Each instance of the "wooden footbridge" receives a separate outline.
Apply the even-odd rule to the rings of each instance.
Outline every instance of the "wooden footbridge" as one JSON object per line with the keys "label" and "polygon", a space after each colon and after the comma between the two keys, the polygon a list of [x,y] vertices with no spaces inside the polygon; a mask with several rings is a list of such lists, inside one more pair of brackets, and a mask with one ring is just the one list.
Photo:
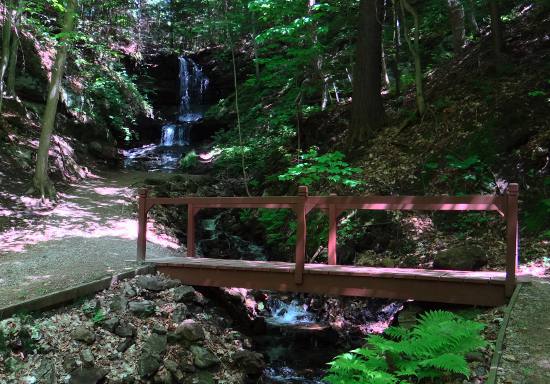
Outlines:
{"label": "wooden footbridge", "polygon": [[[298,196],[262,197],[149,197],[147,190],[140,190],[138,200],[139,224],[137,257],[140,262],[146,259],[146,241],[147,213],[154,205],[187,205],[187,257],[150,260],[157,266],[157,270],[191,285],[225,287],[236,287],[322,294],[402,299],[488,306],[503,305],[511,295],[516,285],[516,276],[518,264],[518,184],[510,184],[504,195],[439,196],[435,197],[419,196],[309,196],[307,187],[300,187]],[[344,265],[338,265],[336,252],[338,215],[347,210],[452,211],[497,211],[506,221],[506,270],[502,272],[476,272],[441,270],[393,268],[375,268]],[[296,216],[297,226],[295,256],[288,262],[233,260],[195,257],[195,217],[201,208],[247,208],[292,209]],[[329,223],[328,250],[328,264],[306,264],[306,216],[312,209],[319,209],[328,213]]]}

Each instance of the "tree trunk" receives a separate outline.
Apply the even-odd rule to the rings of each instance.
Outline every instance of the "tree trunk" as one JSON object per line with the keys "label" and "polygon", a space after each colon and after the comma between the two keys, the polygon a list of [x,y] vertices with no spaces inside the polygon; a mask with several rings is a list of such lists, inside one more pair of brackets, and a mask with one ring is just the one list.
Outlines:
{"label": "tree trunk", "polygon": [[19,41],[19,33],[18,26],[20,21],[21,15],[21,11],[19,2],[16,3],[17,9],[13,23],[13,27],[14,33],[12,33],[12,37],[8,69],[7,86],[7,91],[10,96],[15,96],[15,89],[16,71],[18,55]]}
{"label": "tree trunk", "polygon": [[395,96],[399,97],[401,92],[400,75],[399,65],[400,61],[401,37],[400,39],[401,33],[399,11],[396,6],[396,2],[399,0],[392,0],[393,25],[394,29],[393,38],[395,52],[393,66],[393,72],[395,80]]}
{"label": "tree trunk", "polygon": [[470,33],[471,33],[475,36],[479,36],[480,35],[480,31],[479,26],[476,19],[475,12],[475,6],[472,0],[466,0],[467,2],[467,7],[465,12],[466,18],[466,20],[468,24]]}
{"label": "tree trunk", "polygon": [[63,23],[62,36],[59,41],[55,61],[52,70],[46,106],[42,119],[42,126],[36,162],[35,174],[33,180],[34,192],[38,193],[43,199],[47,197],[51,198],[55,198],[55,190],[53,185],[48,176],[48,157],[51,137],[53,130],[64,70],[68,51],[69,35],[73,29],[76,5],[76,0],[69,0],[66,9]]}
{"label": "tree trunk", "polygon": [[381,18],[383,5],[382,1],[361,0],[360,5],[359,25],[356,52],[356,59],[353,74],[353,96],[350,140],[359,142],[371,137],[379,130],[385,120],[385,114],[381,94],[382,50],[381,51],[382,26],[380,22]]}
{"label": "tree trunk", "polygon": [[[323,57],[319,49],[319,53],[315,55],[314,62],[315,77],[321,85],[321,109],[326,110],[329,100],[329,89],[328,76],[324,73],[323,66]],[[310,28],[312,44],[314,48],[319,44],[319,40],[317,30],[318,26],[315,21]],[[315,0],[308,0],[308,14],[312,16],[315,12],[314,8],[318,2]]]}
{"label": "tree trunk", "polygon": [[460,0],[447,0],[447,4],[449,11],[449,18],[451,26],[453,39],[453,48],[455,55],[460,53],[464,47],[465,39],[464,9],[462,4]]}
{"label": "tree trunk", "polygon": [[4,21],[2,35],[2,53],[0,61],[0,115],[2,111],[2,107],[4,92],[4,79],[8,65],[9,61],[10,47],[11,33],[12,21],[12,8],[13,2],[9,0],[5,3],[4,2],[3,11]]}
{"label": "tree trunk", "polygon": [[256,82],[259,87],[261,79],[259,60],[259,49],[258,44],[256,40],[257,34],[257,23],[256,14],[253,12],[251,12],[252,30],[252,41],[253,45],[254,63],[255,68]]}
{"label": "tree trunk", "polygon": [[413,18],[414,28],[414,41],[413,41],[408,29],[405,16],[402,19],[405,37],[408,46],[412,56],[413,56],[415,69],[415,75],[416,95],[417,109],[420,116],[424,115],[426,109],[423,88],[423,78],[420,55],[419,36],[420,38],[419,23],[419,19],[418,14],[414,8],[409,4],[407,0],[400,0],[403,15],[405,14],[405,10],[411,14]]}
{"label": "tree trunk", "polygon": [[495,53],[497,57],[501,55],[504,49],[504,44],[500,11],[498,4],[498,0],[489,0],[489,4],[491,19],[491,25],[493,41]]}

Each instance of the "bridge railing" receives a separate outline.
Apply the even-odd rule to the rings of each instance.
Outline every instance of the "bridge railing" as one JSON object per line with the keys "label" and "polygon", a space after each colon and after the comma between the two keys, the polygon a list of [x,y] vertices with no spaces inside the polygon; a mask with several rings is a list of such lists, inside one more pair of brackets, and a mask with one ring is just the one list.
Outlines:
{"label": "bridge railing", "polygon": [[147,214],[154,205],[186,205],[188,210],[187,223],[187,257],[196,256],[195,239],[195,218],[200,209],[213,208],[224,208],[229,209],[242,208],[292,209],[296,215],[297,227],[295,253],[295,283],[302,284],[306,253],[307,214],[314,209],[320,209],[328,214],[329,222],[328,245],[328,265],[337,265],[337,235],[338,217],[343,211],[355,209],[360,210],[434,211],[497,211],[506,221],[506,294],[511,295],[516,284],[516,277],[518,265],[518,184],[510,184],[504,195],[435,196],[309,196],[307,187],[301,185],[297,196],[255,197],[150,197],[147,189],[140,189],[138,199],[138,236],[137,257],[138,261],[144,261],[146,257]]}

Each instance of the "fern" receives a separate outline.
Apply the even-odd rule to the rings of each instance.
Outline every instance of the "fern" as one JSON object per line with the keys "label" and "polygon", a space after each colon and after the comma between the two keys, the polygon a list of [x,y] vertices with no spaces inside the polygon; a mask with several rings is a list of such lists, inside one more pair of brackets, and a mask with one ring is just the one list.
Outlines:
{"label": "fern", "polygon": [[420,316],[418,324],[410,330],[399,327],[391,327],[386,330],[385,337],[378,335],[369,336],[365,347],[359,348],[336,357],[330,364],[329,374],[324,378],[329,384],[403,384],[454,375],[468,376],[470,372],[469,367],[465,359],[467,353],[480,349],[486,345],[480,334],[485,326],[480,323],[464,319],[450,312],[438,310],[424,313]]}

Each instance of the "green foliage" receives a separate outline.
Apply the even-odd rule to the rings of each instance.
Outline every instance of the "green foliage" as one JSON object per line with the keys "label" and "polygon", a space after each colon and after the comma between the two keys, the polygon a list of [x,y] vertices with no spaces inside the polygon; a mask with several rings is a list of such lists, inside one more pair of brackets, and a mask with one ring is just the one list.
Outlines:
{"label": "green foliage", "polygon": [[399,383],[403,384],[426,379],[441,379],[454,375],[468,376],[470,372],[465,358],[466,354],[484,347],[486,343],[480,335],[485,325],[480,323],[464,319],[450,312],[435,310],[421,315],[418,324],[410,330],[399,327],[390,327],[385,332],[385,337],[374,335],[368,337],[366,346],[338,356],[330,363],[330,370],[325,380],[332,384],[395,384]]}
{"label": "green foliage", "polygon": [[332,152],[320,155],[316,149],[310,149],[308,152],[300,156],[302,162],[289,168],[286,172],[278,176],[278,179],[282,181],[290,181],[300,185],[311,186],[318,190],[324,187],[336,187],[343,186],[355,189],[363,185],[365,183],[358,178],[362,171],[360,168],[351,167],[348,163],[344,161],[345,156],[340,151]]}
{"label": "green foliage", "polygon": [[106,313],[101,309],[97,309],[92,317],[92,322],[95,324],[100,324],[105,321],[106,317]]}
{"label": "green foliage", "polygon": [[191,169],[195,167],[199,164],[199,158],[195,150],[192,150],[185,154],[185,155],[180,161],[180,166],[183,170],[187,170]]}

